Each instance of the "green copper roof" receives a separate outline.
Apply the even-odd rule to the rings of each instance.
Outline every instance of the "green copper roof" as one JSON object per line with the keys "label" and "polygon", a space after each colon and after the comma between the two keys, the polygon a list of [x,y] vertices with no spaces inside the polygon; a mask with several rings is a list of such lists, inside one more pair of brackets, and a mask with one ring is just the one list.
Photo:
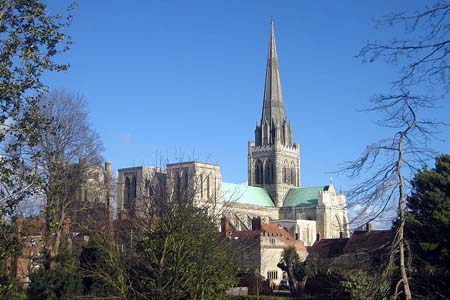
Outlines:
{"label": "green copper roof", "polygon": [[238,184],[226,183],[224,182],[222,185],[222,189],[224,201],[229,202],[234,202],[243,204],[260,205],[258,206],[274,207],[272,200],[263,188],[256,187]]}
{"label": "green copper roof", "polygon": [[321,186],[319,187],[297,188],[293,188],[289,190],[288,194],[284,202],[283,207],[301,206],[316,205],[318,204],[318,194],[320,191],[324,191],[328,190],[328,186]]}

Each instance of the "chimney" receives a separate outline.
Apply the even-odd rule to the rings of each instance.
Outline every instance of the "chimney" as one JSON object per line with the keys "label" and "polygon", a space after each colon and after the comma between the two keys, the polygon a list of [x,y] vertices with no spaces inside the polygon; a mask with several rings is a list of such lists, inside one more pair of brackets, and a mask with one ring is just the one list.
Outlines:
{"label": "chimney", "polygon": [[69,217],[65,217],[67,218],[64,218],[63,225],[63,233],[65,234],[69,233],[70,229],[71,221]]}
{"label": "chimney", "polygon": [[106,178],[107,182],[105,183],[109,183],[111,179],[112,175],[112,163],[110,161],[106,161],[105,164],[104,169],[106,174]]}
{"label": "chimney", "polygon": [[320,241],[323,237],[321,233],[317,233],[316,237],[316,241]]}
{"label": "chimney", "polygon": [[252,228],[250,229],[255,230],[261,230],[261,218],[259,217],[254,217],[252,220]]}
{"label": "chimney", "polygon": [[221,218],[221,233],[223,237],[228,238],[230,234],[229,225],[229,223],[226,217],[225,216]]}
{"label": "chimney", "polygon": [[119,216],[119,220],[127,220],[127,211],[126,209],[122,209],[121,211],[120,209]]}
{"label": "chimney", "polygon": [[367,223],[366,224],[366,232],[371,232],[372,228],[371,223],[369,222]]}
{"label": "chimney", "polygon": [[80,157],[79,159],[79,163],[82,167],[85,166],[86,162],[86,158],[84,157]]}
{"label": "chimney", "polygon": [[24,219],[22,215],[17,215],[16,218],[15,222],[16,220],[17,231],[19,235],[22,234],[23,230],[24,223]]}

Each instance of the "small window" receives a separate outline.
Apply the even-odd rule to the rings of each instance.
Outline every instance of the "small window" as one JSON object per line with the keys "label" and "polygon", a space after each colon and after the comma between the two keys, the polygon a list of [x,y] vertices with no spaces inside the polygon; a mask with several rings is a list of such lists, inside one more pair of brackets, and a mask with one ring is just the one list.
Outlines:
{"label": "small window", "polygon": [[207,193],[207,198],[209,199],[211,198],[210,183],[210,177],[208,174],[207,179],[206,185]]}
{"label": "small window", "polygon": [[278,278],[278,271],[268,271],[267,274],[267,278],[273,280],[277,280]]}
{"label": "small window", "polygon": [[270,243],[273,245],[277,244],[276,243],[276,239],[274,238],[270,238]]}
{"label": "small window", "polygon": [[203,190],[203,174],[201,174],[200,177],[200,196],[202,200],[204,195]]}

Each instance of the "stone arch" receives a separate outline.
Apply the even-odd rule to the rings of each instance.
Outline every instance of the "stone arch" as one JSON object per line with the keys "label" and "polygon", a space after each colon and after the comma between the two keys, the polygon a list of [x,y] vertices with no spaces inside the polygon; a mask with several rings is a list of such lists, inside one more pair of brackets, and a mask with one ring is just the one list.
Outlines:
{"label": "stone arch", "polygon": [[333,234],[333,237],[340,237],[341,232],[344,233],[342,223],[338,215],[336,213],[335,217],[335,221],[333,222],[333,226],[332,230]]}
{"label": "stone arch", "polygon": [[296,170],[295,163],[292,161],[290,165],[290,173],[291,183],[292,185],[296,185]]}
{"label": "stone arch", "polygon": [[131,182],[131,186],[130,190],[131,198],[134,200],[137,196],[137,180],[135,176],[133,176]]}
{"label": "stone arch", "polygon": [[269,140],[270,132],[269,125],[267,121],[268,120],[265,120],[262,126],[263,136],[263,145],[265,145],[269,144]]}
{"label": "stone arch", "polygon": [[127,209],[129,215],[134,215],[135,211],[135,200],[137,196],[137,183],[136,176],[127,176],[125,179],[124,199],[124,203],[123,205],[125,209]]}
{"label": "stone arch", "polygon": [[124,200],[124,201],[123,205],[125,209],[128,209],[129,207],[130,196],[130,192],[131,184],[130,179],[131,178],[127,177],[125,179],[124,198],[123,196]]}
{"label": "stone arch", "polygon": [[282,182],[285,183],[290,183],[290,172],[288,164],[289,163],[285,160],[283,163],[282,172]]}
{"label": "stone arch", "polygon": [[257,159],[255,163],[255,183],[258,184],[263,184],[263,165],[261,161],[262,160]]}
{"label": "stone arch", "polygon": [[271,160],[269,159],[268,158],[265,162],[264,169],[264,183],[267,184],[272,184],[274,183],[273,164]]}

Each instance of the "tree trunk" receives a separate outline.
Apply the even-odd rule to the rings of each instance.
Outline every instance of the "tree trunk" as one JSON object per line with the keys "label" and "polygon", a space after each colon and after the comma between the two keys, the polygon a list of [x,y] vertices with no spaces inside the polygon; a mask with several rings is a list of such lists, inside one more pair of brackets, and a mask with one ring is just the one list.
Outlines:
{"label": "tree trunk", "polygon": [[409,280],[407,274],[405,262],[405,243],[404,236],[405,214],[405,195],[404,178],[401,170],[403,159],[403,141],[405,132],[400,135],[398,150],[397,173],[399,180],[399,207],[400,225],[398,231],[399,249],[400,261],[400,265],[401,279],[405,295],[405,300],[411,300],[412,296],[409,284]]}
{"label": "tree trunk", "polygon": [[294,296],[299,296],[300,293],[299,290],[298,284],[294,274],[294,270],[291,268],[286,266],[285,264],[279,263],[277,266],[288,274],[289,287],[291,295]]}

